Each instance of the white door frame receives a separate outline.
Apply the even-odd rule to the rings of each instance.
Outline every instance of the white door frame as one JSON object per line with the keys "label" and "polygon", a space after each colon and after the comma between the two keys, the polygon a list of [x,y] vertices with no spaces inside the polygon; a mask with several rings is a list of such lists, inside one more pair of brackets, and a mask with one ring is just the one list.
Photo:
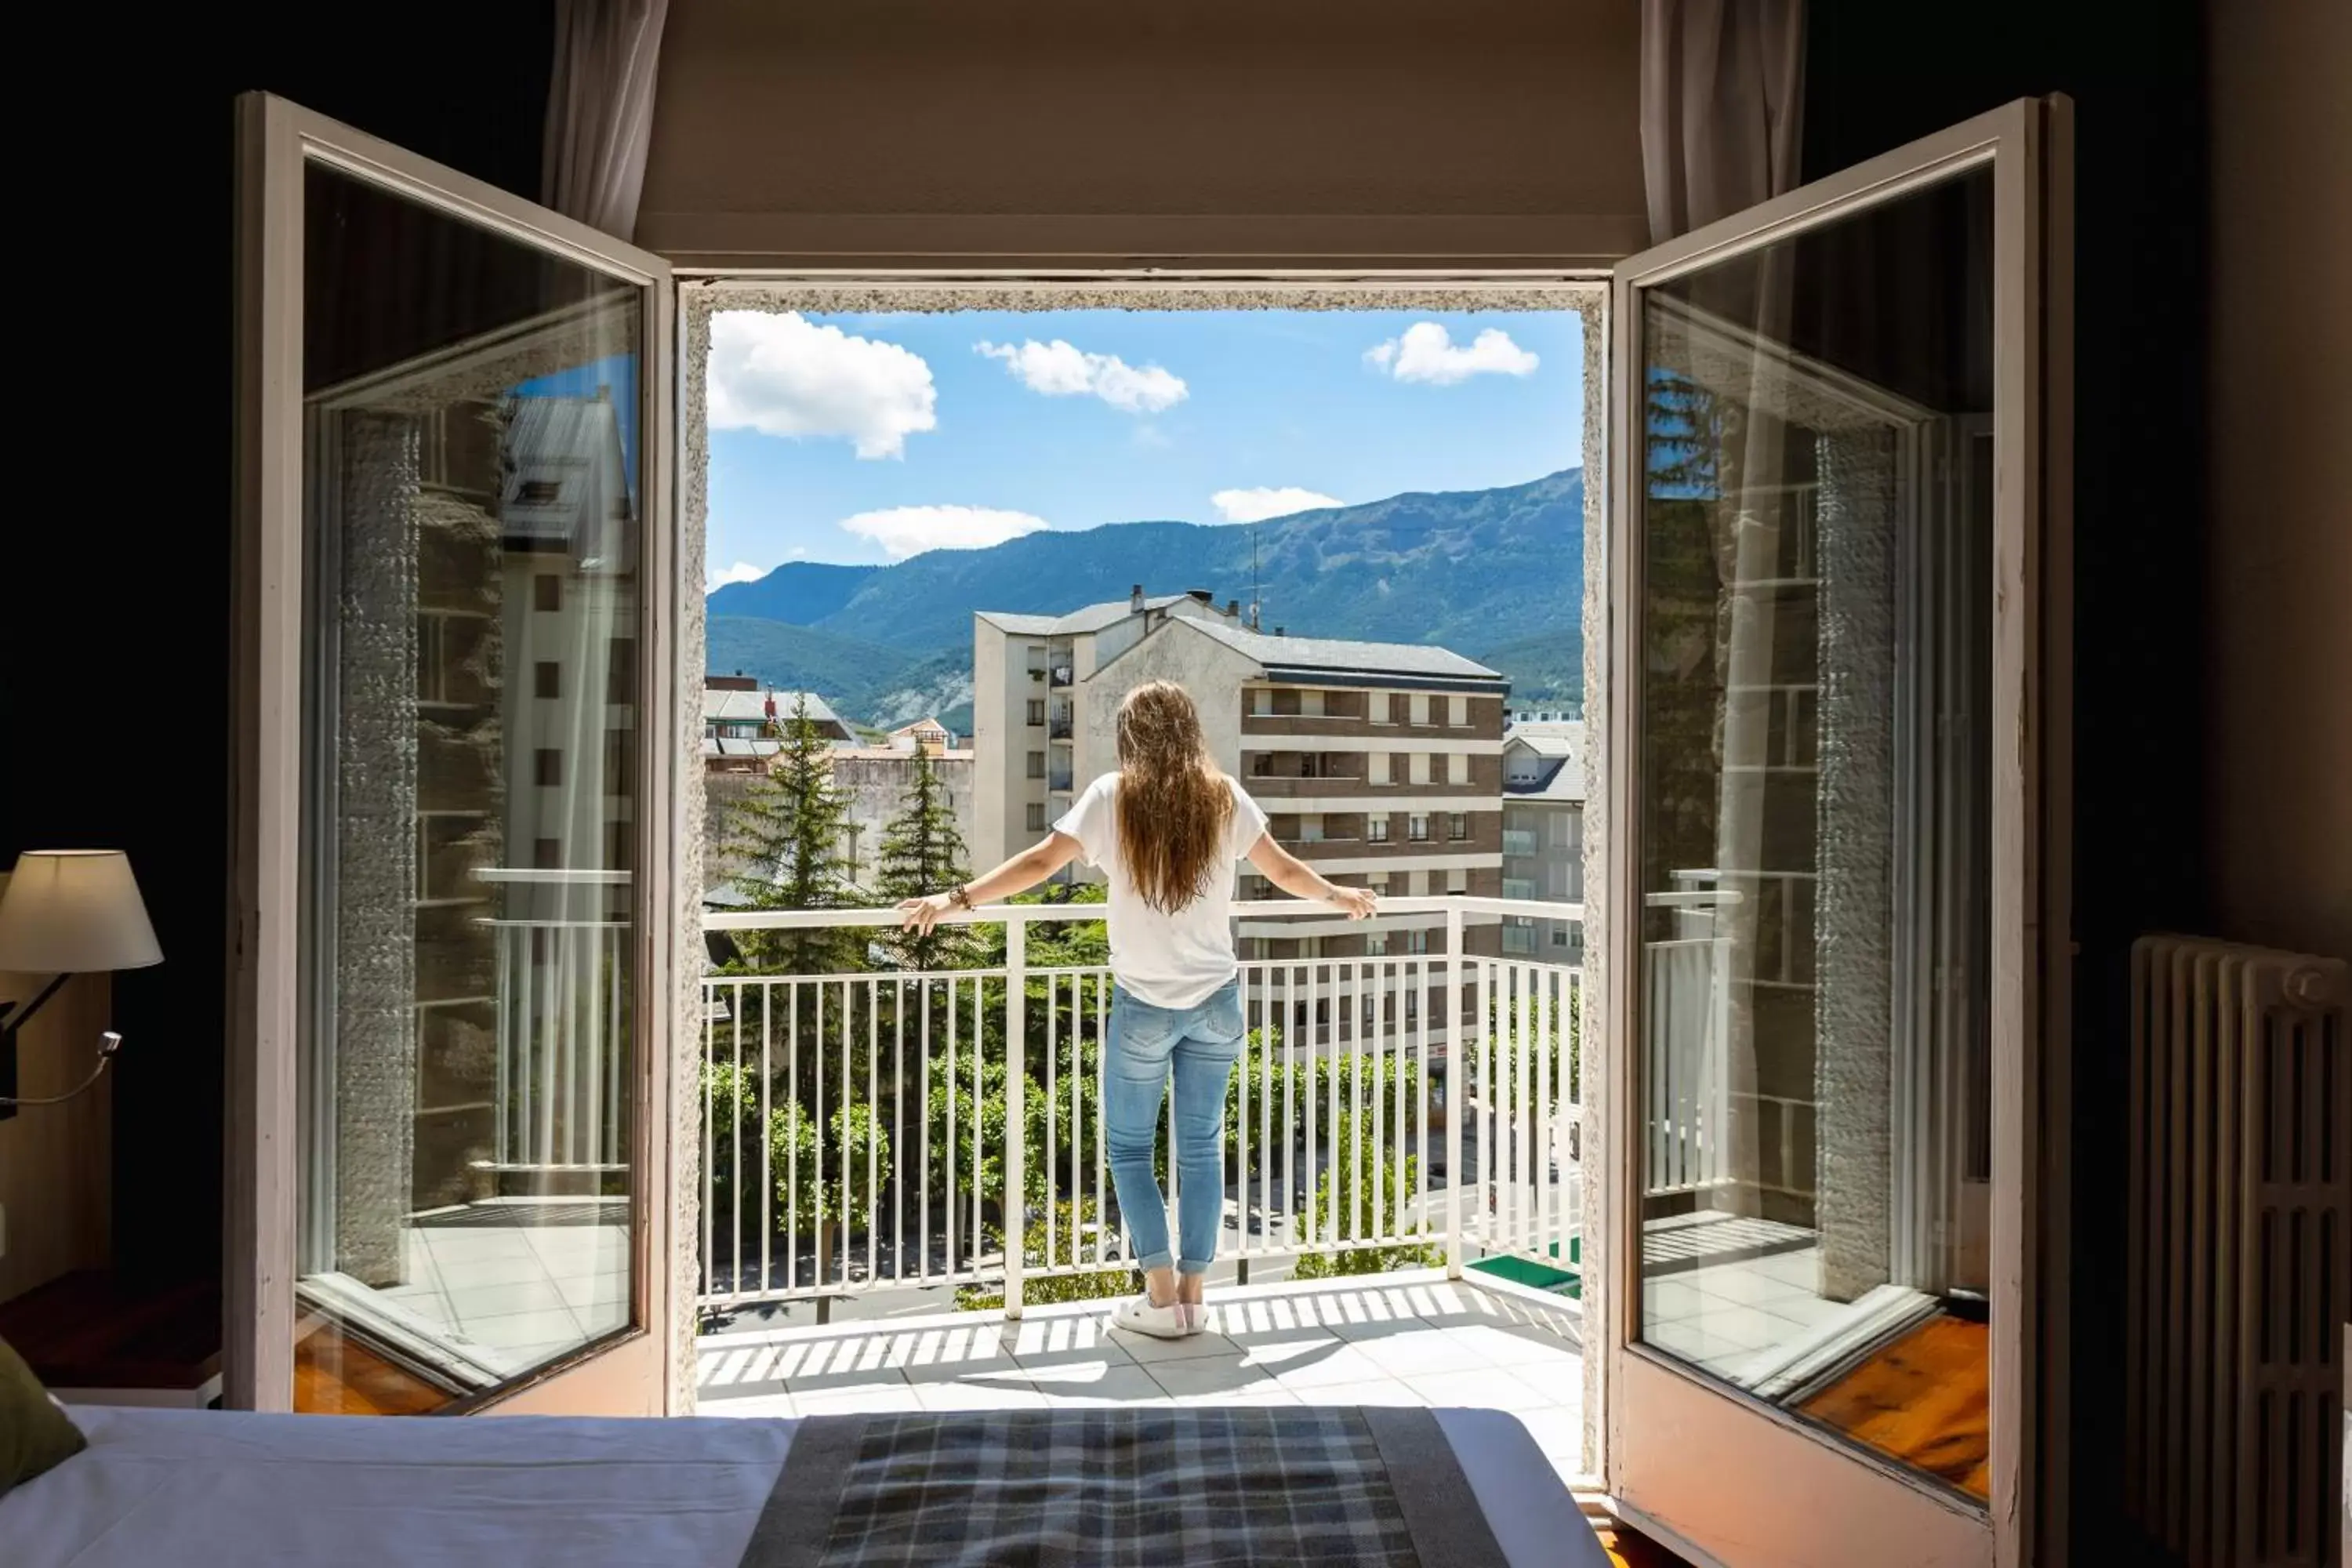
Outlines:
{"label": "white door frame", "polygon": [[[289,1410],[293,1404],[297,1208],[300,1189],[298,1082],[302,963],[305,653],[303,278],[305,172],[317,163],[641,289],[644,311],[640,368],[644,596],[639,643],[640,723],[648,734],[681,735],[681,700],[698,720],[699,662],[681,667],[680,606],[699,602],[678,575],[675,507],[674,287],[666,260],[280,99],[250,92],[238,104],[235,632],[231,941],[224,1253],[224,1403],[234,1409]],[[690,1380],[689,1340],[677,1330],[667,1175],[676,1112],[669,1051],[692,1003],[677,977],[698,975],[698,963],[681,950],[695,930],[650,902],[643,907],[635,961],[633,1166],[641,1175],[633,1209],[634,1328],[497,1394],[499,1407],[663,1413]],[[636,868],[642,888],[667,890],[685,826],[677,805],[677,746],[642,745]]]}
{"label": "white door frame", "polygon": [[[2042,1397],[2051,1309],[2063,1306],[2066,1202],[2063,1162],[2042,1130],[2063,1130],[2066,1093],[2066,712],[2071,332],[2070,108],[2063,99],[2014,102],[1634,257],[1616,268],[1612,307],[1611,466],[1605,551],[1604,777],[1606,952],[1602,997],[1609,1069],[1598,1078],[1604,1223],[1595,1329],[1603,1348],[1599,1388],[1607,1485],[1615,1507],[1702,1562],[1738,1544],[1741,1563],[1873,1562],[2012,1565],[2059,1559],[2035,1551],[2038,1500],[2062,1494],[2063,1440],[2036,1450],[2060,1416]],[[1639,810],[1641,526],[1639,450],[1642,290],[1988,166],[1994,184],[1995,437],[1990,816],[1992,1156],[1990,1509],[1974,1508],[1935,1484],[1640,1343],[1639,986]]]}

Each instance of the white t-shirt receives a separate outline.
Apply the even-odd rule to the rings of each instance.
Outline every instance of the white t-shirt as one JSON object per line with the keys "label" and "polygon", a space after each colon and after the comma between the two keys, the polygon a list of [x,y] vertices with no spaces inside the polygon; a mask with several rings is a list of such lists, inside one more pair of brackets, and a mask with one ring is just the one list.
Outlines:
{"label": "white t-shirt", "polygon": [[[1077,841],[1085,862],[1107,872],[1110,968],[1119,985],[1141,1003],[1177,1009],[1197,1005],[1234,977],[1238,968],[1230,920],[1234,878],[1225,870],[1213,872],[1202,893],[1171,915],[1148,904],[1120,862],[1116,821],[1118,773],[1115,772],[1096,779],[1053,829]],[[1234,800],[1223,858],[1235,862],[1245,858],[1266,829],[1267,816],[1231,776],[1225,777]]]}

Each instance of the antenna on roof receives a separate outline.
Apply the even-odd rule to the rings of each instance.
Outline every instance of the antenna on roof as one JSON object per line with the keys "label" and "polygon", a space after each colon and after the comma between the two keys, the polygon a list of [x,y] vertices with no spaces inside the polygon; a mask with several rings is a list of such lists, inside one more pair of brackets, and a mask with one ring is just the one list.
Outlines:
{"label": "antenna on roof", "polygon": [[1259,560],[1259,523],[1254,521],[1249,525],[1252,548],[1252,595],[1250,605],[1249,626],[1254,632],[1259,629],[1262,601]]}

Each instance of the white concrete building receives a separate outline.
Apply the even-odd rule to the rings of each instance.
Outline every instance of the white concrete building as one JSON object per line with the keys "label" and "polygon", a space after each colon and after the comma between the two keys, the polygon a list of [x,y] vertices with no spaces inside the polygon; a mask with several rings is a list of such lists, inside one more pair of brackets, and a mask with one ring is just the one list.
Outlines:
{"label": "white concrete building", "polygon": [[973,752],[980,763],[974,783],[974,837],[971,843],[975,866],[985,868],[1037,839],[1087,781],[1113,766],[1109,730],[1095,737],[1076,721],[1080,699],[1097,670],[1161,626],[1179,620],[1239,625],[1238,603],[1219,609],[1206,591],[1148,597],[1137,584],[1128,601],[1097,604],[1058,616],[982,611],[974,613]]}
{"label": "white concrete building", "polygon": [[[1538,720],[1513,723],[1505,733],[1503,747],[1503,893],[1507,897],[1580,903],[1583,900],[1584,725],[1581,721]],[[1576,964],[1582,960],[1582,926],[1579,921],[1516,918],[1506,922],[1502,934],[1504,953]]]}

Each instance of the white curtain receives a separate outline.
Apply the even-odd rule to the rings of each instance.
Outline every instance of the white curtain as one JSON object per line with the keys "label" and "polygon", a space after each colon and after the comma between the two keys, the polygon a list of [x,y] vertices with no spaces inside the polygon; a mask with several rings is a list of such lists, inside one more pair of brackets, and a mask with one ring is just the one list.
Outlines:
{"label": "white curtain", "polygon": [[[1763,1190],[1785,1178],[1780,1161],[1767,1156],[1755,991],[1759,914],[1767,892],[1765,784],[1770,755],[1775,638],[1789,635],[1768,584],[1781,574],[1790,510],[1782,489],[1785,428],[1760,384],[1755,395],[1716,387],[1732,416],[1715,460],[1723,492],[1714,515],[1714,547],[1720,581],[1714,656],[1724,696],[1716,720],[1720,780],[1715,886],[1727,896],[1713,914],[1718,1006],[1701,1013],[1716,1034],[1701,1047],[1702,1076],[1728,1096],[1729,1121],[1708,1133],[1720,1175],[1731,1181],[1712,1201],[1738,1213],[1760,1213]],[[1654,242],[1658,244],[1790,189],[1797,183],[1804,28],[1803,0],[1643,0],[1641,118],[1645,187]],[[1785,342],[1790,302],[1786,257],[1768,250],[1749,263],[1716,268],[1689,285],[1690,302],[1767,344]]]}
{"label": "white curtain", "polygon": [[554,59],[544,138],[543,203],[556,210],[625,241],[634,237],[651,136],[660,47],[669,0],[557,0]]}
{"label": "white curtain", "polygon": [[1792,188],[1797,179],[1803,72],[1804,10],[1802,0],[1643,0],[1641,125],[1646,193],[1653,243],[1660,243]]}

